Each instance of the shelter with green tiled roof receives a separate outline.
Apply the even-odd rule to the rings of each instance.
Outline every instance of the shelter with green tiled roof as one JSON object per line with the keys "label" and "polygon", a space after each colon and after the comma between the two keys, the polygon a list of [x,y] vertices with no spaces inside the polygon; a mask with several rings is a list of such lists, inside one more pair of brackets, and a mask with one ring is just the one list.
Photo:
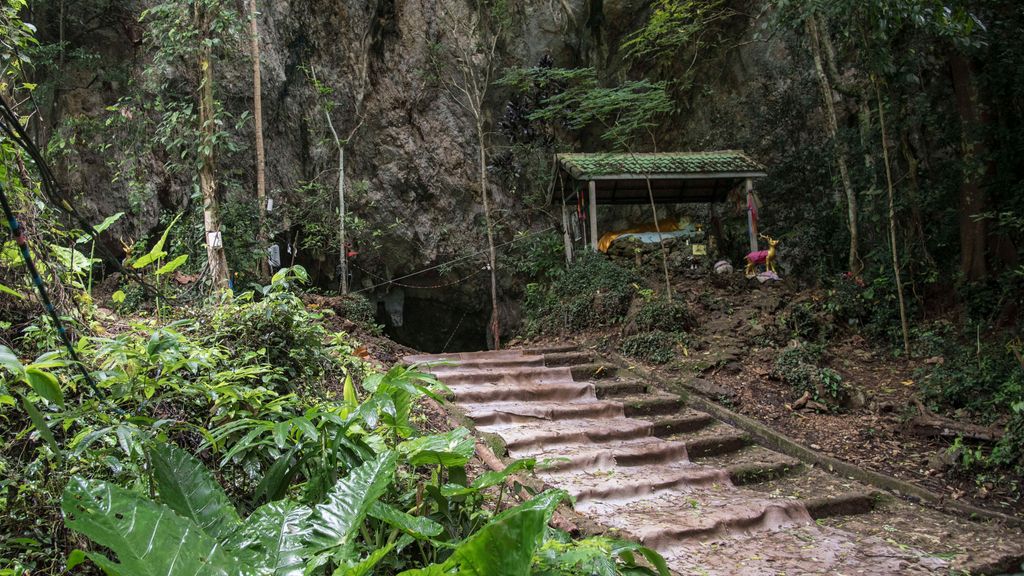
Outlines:
{"label": "shelter with green tiled roof", "polygon": [[[565,207],[566,225],[570,217],[568,207],[576,207],[577,217],[589,221],[586,227],[589,245],[597,247],[597,205],[635,205],[660,204],[715,203],[725,201],[731,192],[745,192],[750,197],[755,179],[767,176],[765,168],[742,151],[728,150],[705,152],[625,153],[568,153],[555,155],[557,176],[551,203]],[[752,241],[752,249],[756,249],[756,217],[751,213],[748,219]]]}

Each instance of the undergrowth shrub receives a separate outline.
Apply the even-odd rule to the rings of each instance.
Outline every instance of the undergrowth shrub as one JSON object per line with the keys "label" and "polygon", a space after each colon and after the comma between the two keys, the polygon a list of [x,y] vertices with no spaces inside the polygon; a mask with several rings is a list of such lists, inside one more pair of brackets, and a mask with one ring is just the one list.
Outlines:
{"label": "undergrowth shrub", "polygon": [[525,304],[525,331],[527,335],[550,334],[619,324],[625,317],[635,292],[634,285],[638,280],[631,272],[612,263],[600,253],[586,251],[579,254],[575,262],[566,270],[559,274],[548,284],[532,284],[528,286]]}
{"label": "undergrowth shrub", "polygon": [[291,389],[296,389],[303,384],[315,384],[332,370],[334,359],[327,349],[328,332],[320,321],[323,314],[307,309],[301,299],[289,290],[290,286],[305,283],[306,275],[302,268],[283,269],[274,275],[271,285],[264,287],[259,293],[249,292],[237,296],[232,306],[217,307],[212,314],[212,326],[220,343],[242,353],[255,353],[261,355],[267,363],[283,370]]}
{"label": "undergrowth shrub", "polygon": [[823,354],[823,347],[806,344],[801,346],[787,348],[779,353],[772,366],[770,376],[791,386],[800,392],[809,392],[815,400],[834,408],[839,407],[846,399],[848,392],[841,375],[830,368],[820,366]]}
{"label": "undergrowth shrub", "polygon": [[351,321],[366,326],[372,326],[375,320],[376,314],[376,307],[367,297],[362,294],[349,294],[341,297],[336,311],[338,315]]}
{"label": "undergrowth shrub", "polygon": [[636,328],[640,330],[659,330],[670,332],[689,330],[693,329],[697,324],[695,317],[686,303],[678,299],[670,301],[663,297],[653,296],[642,301],[633,319]]}
{"label": "undergrowth shrub", "polygon": [[1009,412],[1010,404],[1024,399],[1024,370],[1008,350],[1006,344],[993,342],[983,342],[974,346],[964,345],[950,346],[942,363],[932,368],[923,378],[925,396],[939,408],[965,409],[982,416],[987,415],[991,418]]}
{"label": "undergrowth shrub", "polygon": [[627,356],[657,364],[665,364],[675,358],[680,352],[680,348],[685,344],[686,334],[674,332],[667,332],[660,330],[651,330],[638,333],[625,338],[620,347],[621,352]]}

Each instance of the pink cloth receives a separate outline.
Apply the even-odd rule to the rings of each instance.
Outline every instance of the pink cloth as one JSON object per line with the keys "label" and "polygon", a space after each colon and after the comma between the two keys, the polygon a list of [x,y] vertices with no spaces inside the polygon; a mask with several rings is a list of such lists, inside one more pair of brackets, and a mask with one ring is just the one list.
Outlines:
{"label": "pink cloth", "polygon": [[767,256],[769,252],[768,250],[762,250],[749,253],[745,258],[750,262],[756,264],[762,264],[766,263]]}

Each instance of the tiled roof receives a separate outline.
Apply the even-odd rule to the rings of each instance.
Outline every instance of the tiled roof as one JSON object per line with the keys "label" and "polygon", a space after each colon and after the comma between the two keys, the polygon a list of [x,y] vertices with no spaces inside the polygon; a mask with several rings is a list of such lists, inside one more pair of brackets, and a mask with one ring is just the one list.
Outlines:
{"label": "tiled roof", "polygon": [[619,175],[628,176],[662,175],[679,174],[684,175],[738,173],[764,173],[764,167],[747,156],[741,151],[728,151],[698,152],[648,153],[577,153],[559,154],[557,158],[560,164],[573,178],[585,180],[596,177]]}

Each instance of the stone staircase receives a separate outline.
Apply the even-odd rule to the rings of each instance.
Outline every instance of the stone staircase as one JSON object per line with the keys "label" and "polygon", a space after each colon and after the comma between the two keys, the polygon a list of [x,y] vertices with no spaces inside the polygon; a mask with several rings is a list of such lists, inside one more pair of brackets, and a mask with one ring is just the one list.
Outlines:
{"label": "stone staircase", "polygon": [[[576,510],[608,528],[660,551],[677,574],[761,575],[766,574],[927,574],[964,570],[973,574],[1018,572],[1024,553],[1024,538],[1018,530],[963,520],[886,496],[871,487],[809,467],[799,461],[757,445],[741,431],[687,407],[680,397],[654,389],[643,381],[572,347],[406,357],[409,363],[432,363],[427,368],[454,391],[454,402],[473,420],[479,432],[499,436],[510,458],[536,458],[537,476],[549,485],[567,490],[576,499]],[[870,516],[872,521],[849,521]]]}

